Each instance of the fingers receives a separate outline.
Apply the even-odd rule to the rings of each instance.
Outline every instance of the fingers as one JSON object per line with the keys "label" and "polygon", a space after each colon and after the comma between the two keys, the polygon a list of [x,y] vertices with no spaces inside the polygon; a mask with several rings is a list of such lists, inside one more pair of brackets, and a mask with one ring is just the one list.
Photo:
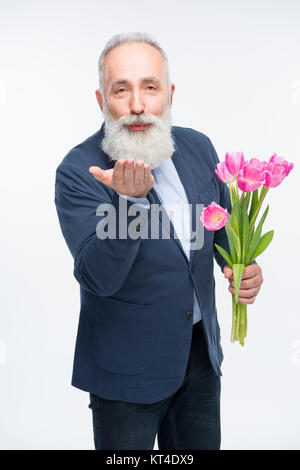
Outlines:
{"label": "fingers", "polygon": [[90,168],[89,166],[89,171],[93,176],[97,178],[101,178],[101,177],[103,174],[103,170],[99,167],[95,166],[91,166]]}
{"label": "fingers", "polygon": [[224,265],[226,266],[224,267],[223,271],[225,278],[231,279],[232,278],[233,280],[233,272],[232,268],[228,265]]}
{"label": "fingers", "polygon": [[[244,269],[242,280],[240,284],[238,301],[243,304],[251,304],[255,301],[256,297],[260,290],[263,280],[261,267],[256,264],[248,265]],[[229,285],[228,290],[233,294],[235,293],[234,286],[234,280],[233,276],[228,279],[229,281]]]}
{"label": "fingers", "polygon": [[[258,274],[253,277],[244,279],[243,277],[240,284],[240,289],[249,289],[259,287],[262,285],[263,281],[263,280],[262,276]],[[229,281],[231,286],[234,287],[234,278],[230,278]]]}
{"label": "fingers", "polygon": [[[238,302],[245,304],[251,304],[254,302],[263,282],[262,271],[260,267],[256,264],[252,264],[244,268],[243,276],[240,284]],[[228,279],[229,283],[228,291],[233,294],[235,293],[233,272],[230,266],[226,265],[223,270],[224,276]]]}
{"label": "fingers", "polygon": [[113,174],[112,178],[113,188],[117,191],[122,188],[124,180],[124,176],[125,160],[123,159],[121,159],[116,162],[113,170]]}
{"label": "fingers", "polygon": [[114,168],[113,179],[114,188],[119,192],[124,191],[130,193],[134,191],[136,186],[139,190],[144,183],[144,165],[143,161],[139,160],[134,168],[134,159],[128,158],[127,160],[121,159],[117,161]]}
{"label": "fingers", "polygon": [[253,304],[255,302],[256,298],[256,296],[250,298],[238,297],[238,301],[239,303],[247,305],[248,304]]}
{"label": "fingers", "polygon": [[112,188],[118,193],[136,197],[145,197],[145,194],[153,187],[154,181],[153,175],[151,173],[150,165],[144,163],[143,160],[138,160],[135,165],[133,157],[126,160],[122,159],[117,160],[113,169],[103,170],[100,167],[94,166],[89,167],[89,172],[93,174],[94,178]]}
{"label": "fingers", "polygon": [[[249,289],[254,287],[261,286],[263,280],[261,267],[256,264],[245,266],[240,286],[240,288]],[[227,264],[224,268],[224,276],[230,281],[230,285],[234,287],[234,280],[233,271]]]}
{"label": "fingers", "polygon": [[112,185],[112,180],[113,170],[111,169],[107,170],[103,170],[99,167],[95,166],[91,166],[90,168],[89,166],[89,172],[93,175],[95,179],[111,187]]}
{"label": "fingers", "polygon": [[[255,287],[250,289],[239,289],[239,295],[240,297],[249,298],[256,296],[257,296],[258,293],[260,289],[260,285],[259,287]],[[235,293],[235,291],[234,287],[229,286],[228,288],[229,292],[234,293]]]}
{"label": "fingers", "polygon": [[[249,279],[243,280],[242,280],[240,284],[240,289],[250,289],[258,287],[260,287],[262,283],[262,281],[257,277]],[[234,279],[230,279],[229,282],[231,287],[234,287]]]}
{"label": "fingers", "polygon": [[153,186],[154,182],[154,178],[152,174],[151,173],[151,169],[149,164],[145,164],[144,177],[144,181],[145,187],[150,188]]}
{"label": "fingers", "polygon": [[144,167],[144,163],[142,160],[138,160],[136,163],[134,175],[134,185],[137,190],[140,191],[145,188],[144,177],[145,170]]}
{"label": "fingers", "polygon": [[[260,287],[256,288],[246,290],[240,289],[239,292],[238,298],[238,302],[244,304],[253,304],[260,289]],[[230,286],[229,285],[228,290],[233,294],[235,294],[235,289]]]}
{"label": "fingers", "polygon": [[116,162],[113,175],[113,187],[118,193],[136,197],[141,197],[145,195],[153,185],[154,179],[151,173],[150,165],[145,164],[143,160],[138,160],[136,163],[132,157],[127,159],[121,159]]}
{"label": "fingers", "polygon": [[131,189],[134,185],[134,159],[130,158],[129,158],[125,161],[124,174],[124,184],[125,188],[127,187]]}
{"label": "fingers", "polygon": [[261,267],[258,265],[256,264],[252,264],[245,267],[243,273],[243,279],[246,279],[251,278],[257,275],[261,274]]}

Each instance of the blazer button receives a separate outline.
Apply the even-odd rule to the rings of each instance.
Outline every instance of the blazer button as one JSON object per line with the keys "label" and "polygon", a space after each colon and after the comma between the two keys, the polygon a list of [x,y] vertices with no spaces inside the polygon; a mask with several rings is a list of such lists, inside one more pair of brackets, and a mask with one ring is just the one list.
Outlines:
{"label": "blazer button", "polygon": [[188,311],[186,314],[186,318],[188,319],[194,314],[190,311]]}

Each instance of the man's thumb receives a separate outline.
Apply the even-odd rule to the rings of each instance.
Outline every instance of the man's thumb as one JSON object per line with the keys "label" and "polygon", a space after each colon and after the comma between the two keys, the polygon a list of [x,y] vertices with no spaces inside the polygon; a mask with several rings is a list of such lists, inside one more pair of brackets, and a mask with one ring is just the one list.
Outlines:
{"label": "man's thumb", "polygon": [[102,177],[103,173],[103,172],[100,167],[95,166],[91,166],[90,168],[89,166],[89,171],[93,176],[98,177]]}
{"label": "man's thumb", "polygon": [[233,272],[230,266],[228,265],[226,265],[223,270],[223,271],[225,278],[229,278],[232,277],[233,273]]}
{"label": "man's thumb", "polygon": [[108,186],[111,187],[112,183],[112,174],[113,170],[111,169],[107,170],[103,170],[99,167],[95,166],[91,166],[90,168],[89,166],[89,171],[94,177],[94,178]]}

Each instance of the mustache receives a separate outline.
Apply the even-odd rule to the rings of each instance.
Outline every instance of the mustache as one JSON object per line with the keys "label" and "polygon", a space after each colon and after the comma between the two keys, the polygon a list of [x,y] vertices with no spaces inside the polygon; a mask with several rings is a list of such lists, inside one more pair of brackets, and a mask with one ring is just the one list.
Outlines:
{"label": "mustache", "polygon": [[124,126],[132,125],[134,124],[141,123],[146,124],[161,125],[162,121],[160,117],[150,114],[143,113],[139,115],[126,115],[119,118],[117,122],[117,125],[121,128]]}

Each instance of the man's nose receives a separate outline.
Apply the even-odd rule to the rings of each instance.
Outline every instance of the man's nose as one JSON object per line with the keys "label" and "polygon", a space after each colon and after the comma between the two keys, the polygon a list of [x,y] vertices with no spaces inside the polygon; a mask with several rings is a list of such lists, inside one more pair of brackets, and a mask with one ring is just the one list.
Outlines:
{"label": "man's nose", "polygon": [[140,114],[144,112],[144,105],[138,92],[137,92],[132,95],[131,103],[130,101],[130,107],[131,113],[136,114]]}

